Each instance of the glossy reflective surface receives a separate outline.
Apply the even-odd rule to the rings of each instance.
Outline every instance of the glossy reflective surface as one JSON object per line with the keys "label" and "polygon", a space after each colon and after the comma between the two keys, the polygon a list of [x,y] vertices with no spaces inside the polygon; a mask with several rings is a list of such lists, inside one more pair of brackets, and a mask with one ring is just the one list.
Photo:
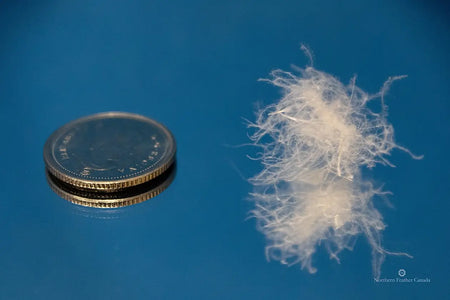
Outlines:
{"label": "glossy reflective surface", "polygon": [[[3,145],[0,149],[0,299],[353,299],[448,299],[448,214],[450,207],[448,183],[449,155],[450,44],[448,10],[436,1],[337,1],[333,0],[289,1],[85,1],[25,1],[5,0],[0,2],[0,115]],[[388,227],[384,230],[383,243],[388,250],[409,252],[414,258],[388,256],[382,267],[382,277],[397,278],[399,269],[405,269],[407,278],[431,278],[432,284],[377,283],[372,279],[371,250],[363,238],[356,239],[354,251],[343,251],[340,264],[330,260],[324,247],[318,250],[313,262],[318,271],[312,275],[295,266],[289,267],[265,259],[263,235],[256,230],[255,220],[247,217],[254,204],[247,200],[252,188],[246,180],[262,168],[245,155],[257,156],[258,149],[238,146],[249,142],[244,119],[254,120],[254,110],[280,99],[279,90],[258,80],[277,68],[288,70],[291,64],[303,66],[309,62],[299,50],[300,43],[306,43],[313,51],[315,68],[333,74],[345,83],[356,73],[358,86],[376,93],[388,76],[407,74],[408,78],[394,84],[385,99],[398,143],[425,157],[417,162],[401,152],[394,152],[390,159],[398,168],[375,167],[369,175],[394,194],[387,197],[395,208],[390,208],[383,199],[376,202]],[[126,111],[140,114],[162,122],[173,132],[177,142],[177,175],[168,189],[150,200],[127,207],[103,210],[75,205],[62,199],[51,190],[46,181],[42,150],[46,140],[56,128],[78,118],[103,111]]]}
{"label": "glossy reflective surface", "polygon": [[110,208],[126,206],[136,204],[150,199],[158,195],[166,189],[171,183],[175,176],[176,168],[174,163],[170,168],[156,178],[139,185],[113,192],[106,192],[94,190],[82,190],[74,187],[58,179],[47,171],[47,181],[53,191],[61,197],[73,203],[84,206],[102,208]]}

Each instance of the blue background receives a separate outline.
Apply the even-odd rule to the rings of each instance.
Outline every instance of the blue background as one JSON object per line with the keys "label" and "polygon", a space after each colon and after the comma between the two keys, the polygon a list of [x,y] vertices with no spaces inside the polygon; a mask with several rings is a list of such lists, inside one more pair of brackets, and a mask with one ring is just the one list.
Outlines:
{"label": "blue background", "polygon": [[[450,69],[449,6],[436,1],[146,1],[4,1],[0,2],[0,112],[2,144],[0,152],[1,171],[0,210],[0,299],[139,299],[449,299],[449,192]],[[264,255],[265,239],[255,228],[254,219],[246,220],[252,204],[245,199],[252,187],[245,181],[261,167],[244,156],[256,153],[252,147],[232,147],[248,142],[244,118],[252,120],[256,103],[269,104],[280,98],[279,90],[257,80],[276,68],[290,69],[290,63],[302,66],[309,62],[298,48],[304,42],[313,50],[316,68],[333,74],[345,82],[357,73],[359,87],[375,93],[389,75],[409,74],[409,78],[395,83],[387,98],[391,120],[396,131],[396,140],[416,153],[426,155],[422,161],[414,161],[406,154],[396,150],[391,158],[398,168],[377,166],[370,175],[394,194],[390,198],[394,208],[378,203],[388,225],[384,235],[386,249],[410,252],[415,258],[388,257],[382,269],[382,278],[396,278],[398,269],[405,268],[408,277],[431,278],[429,284],[376,284],[371,276],[370,249],[363,237],[359,239],[353,252],[343,252],[341,265],[330,260],[322,248],[313,259],[319,273],[311,275],[299,268],[266,261]],[[168,190],[150,201],[123,209],[100,212],[75,206],[59,198],[50,189],[45,180],[42,148],[46,139],[55,129],[71,120],[93,113],[112,110],[135,112],[161,121],[173,131],[178,144],[178,173]]]}

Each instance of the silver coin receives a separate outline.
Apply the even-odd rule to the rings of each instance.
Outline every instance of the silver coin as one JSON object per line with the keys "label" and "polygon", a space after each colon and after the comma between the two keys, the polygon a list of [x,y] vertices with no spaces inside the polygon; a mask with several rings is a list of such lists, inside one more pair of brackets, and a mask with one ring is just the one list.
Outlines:
{"label": "silver coin", "polygon": [[107,112],[85,117],[69,123],[55,131],[47,140],[44,147],[44,160],[48,171],[58,179],[77,188],[107,191],[115,191],[144,183],[158,176],[171,166],[174,161],[176,149],[175,141],[170,131],[163,125],[153,120],[140,115],[120,112]]}

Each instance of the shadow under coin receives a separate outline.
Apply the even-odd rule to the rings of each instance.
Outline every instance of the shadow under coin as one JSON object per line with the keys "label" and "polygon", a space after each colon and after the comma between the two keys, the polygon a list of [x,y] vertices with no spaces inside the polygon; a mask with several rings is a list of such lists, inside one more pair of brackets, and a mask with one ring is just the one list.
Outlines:
{"label": "shadow under coin", "polygon": [[158,195],[166,189],[171,184],[175,177],[176,173],[176,163],[174,162],[165,172],[152,180],[142,184],[132,187],[114,192],[94,191],[80,190],[58,179],[46,170],[47,182],[53,191],[62,198],[78,205],[71,205],[82,215],[99,219],[113,219],[118,217],[128,209],[124,207],[148,200]]}

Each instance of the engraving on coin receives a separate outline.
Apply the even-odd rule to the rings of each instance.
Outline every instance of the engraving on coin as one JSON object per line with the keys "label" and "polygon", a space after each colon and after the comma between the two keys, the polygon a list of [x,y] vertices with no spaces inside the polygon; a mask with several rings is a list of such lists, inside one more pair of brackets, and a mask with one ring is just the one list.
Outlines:
{"label": "engraving on coin", "polygon": [[54,176],[63,181],[80,188],[97,189],[111,191],[136,185],[152,179],[166,170],[174,162],[175,150],[175,142],[169,130],[155,121],[139,115],[113,112],[114,113],[104,113],[86,117],[72,122],[60,128],[51,135],[44,146],[44,159],[49,172]]}

